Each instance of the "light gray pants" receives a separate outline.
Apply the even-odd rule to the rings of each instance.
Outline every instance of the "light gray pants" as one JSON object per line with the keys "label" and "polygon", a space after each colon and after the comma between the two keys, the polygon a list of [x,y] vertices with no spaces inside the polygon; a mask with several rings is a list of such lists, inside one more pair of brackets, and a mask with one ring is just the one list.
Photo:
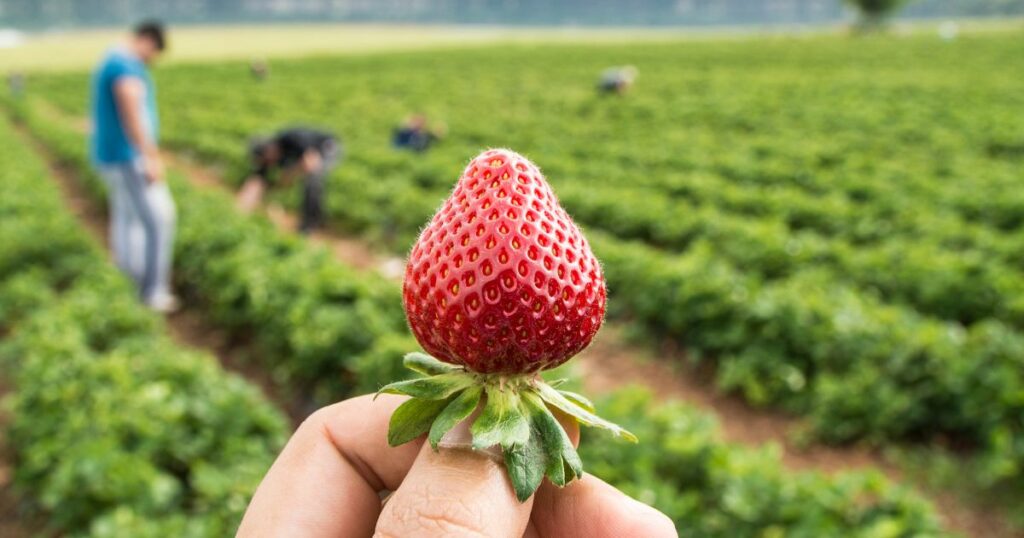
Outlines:
{"label": "light gray pants", "polygon": [[102,165],[99,170],[108,187],[110,222],[110,241],[116,265],[138,284],[141,300],[148,302],[159,296],[171,294],[171,267],[176,219],[176,209],[169,189],[165,182],[150,185],[145,176],[142,160],[130,162]]}

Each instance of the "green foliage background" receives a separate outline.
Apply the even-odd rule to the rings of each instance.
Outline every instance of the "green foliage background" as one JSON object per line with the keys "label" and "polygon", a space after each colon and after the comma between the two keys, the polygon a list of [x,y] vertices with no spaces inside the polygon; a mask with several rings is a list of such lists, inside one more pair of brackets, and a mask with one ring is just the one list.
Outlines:
{"label": "green foliage background", "polygon": [[[612,316],[657,337],[677,339],[697,359],[714,363],[718,385],[751,401],[801,414],[821,440],[877,444],[954,442],[979,454],[979,479],[1021,490],[1024,470],[1024,192],[1019,187],[1024,141],[1024,43],[1016,33],[966,34],[950,44],[928,36],[857,39],[826,37],[604,46],[512,46],[343,58],[321,57],[272,64],[268,82],[254,82],[243,63],[169,67],[158,73],[166,142],[242,178],[245,140],[296,121],[325,126],[341,134],[349,157],[330,179],[332,225],[380,244],[380,249],[402,254],[451,187],[463,164],[484,147],[507,146],[527,154],[543,168],[568,209],[586,229],[610,280]],[[415,347],[404,328],[396,285],[340,266],[329,254],[276,232],[262,219],[225,214],[226,198],[173,180],[182,218],[177,273],[191,300],[207,309],[214,323],[238,334],[257,334],[256,358],[279,383],[318,404],[374,388],[400,374],[398,356]],[[645,443],[633,448],[590,437],[581,449],[589,469],[668,512],[681,528],[702,536],[918,536],[938,533],[929,507],[878,477],[860,474],[838,479],[783,472],[774,454],[741,450],[719,442],[707,417],[681,407],[656,405],[639,396],[622,393],[605,402],[601,412],[639,434]],[[84,115],[83,73],[31,77],[29,98],[13,105],[37,136],[83,176],[100,200],[103,188],[89,175],[82,136],[67,119]],[[422,157],[389,148],[390,129],[414,110],[447,122],[451,135]],[[48,272],[13,273],[0,290],[0,311],[21,312],[63,293]],[[641,70],[636,90],[624,98],[596,95],[592,83],[604,67],[631,63]],[[40,256],[58,269],[76,258],[22,240],[11,267],[23,256]],[[109,524],[136,521],[121,509]]]}
{"label": "green foliage background", "polygon": [[[757,405],[774,405],[806,416],[818,437],[836,442],[952,441],[981,451],[983,482],[1024,484],[1024,352],[1024,191],[1018,187],[1024,148],[1024,63],[1024,43],[1015,32],[966,34],[952,43],[931,36],[815,37],[619,45],[512,46],[343,58],[321,57],[272,65],[268,82],[252,81],[242,63],[171,67],[159,73],[167,144],[221,165],[239,180],[244,174],[244,143],[251,135],[301,121],[335,130],[344,138],[348,158],[331,180],[330,213],[336,226],[401,254],[446,195],[466,160],[485,147],[506,146],[522,152],[541,165],[566,207],[585,228],[607,273],[612,316],[685,344],[693,357],[716,364],[718,384]],[[451,136],[423,157],[395,151],[388,144],[391,128],[415,110],[447,122]],[[81,75],[66,75],[35,80],[40,96],[70,115],[82,113]],[[625,98],[597,95],[592,84],[604,66],[627,64],[639,67],[639,85]],[[279,199],[292,204],[295,196],[281,191]]]}

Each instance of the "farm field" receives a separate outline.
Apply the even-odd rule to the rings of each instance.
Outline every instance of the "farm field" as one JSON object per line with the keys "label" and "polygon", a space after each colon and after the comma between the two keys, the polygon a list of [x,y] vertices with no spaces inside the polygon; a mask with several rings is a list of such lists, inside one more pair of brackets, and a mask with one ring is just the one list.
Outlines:
{"label": "farm field", "polygon": [[[257,83],[239,60],[158,69],[164,143],[220,171],[226,185],[241,182],[247,139],[293,122],[325,126],[342,135],[347,158],[330,179],[332,231],[362,239],[384,255],[402,255],[448,191],[469,157],[485,147],[513,147],[539,163],[569,212],[585,228],[609,278],[611,317],[655,346],[667,341],[685,349],[689,362],[712,370],[715,387],[756,407],[798,417],[812,443],[938,448],[968,462],[972,480],[987,489],[1024,495],[1024,294],[1024,115],[1024,43],[1017,32],[969,33],[948,44],[932,36],[765,38],[623,44],[521,44],[271,61],[271,78]],[[264,219],[225,215],[226,193],[197,186],[179,171],[172,183],[179,205],[178,277],[189,303],[208,323],[234,335],[253,335],[253,363],[285,397],[307,407],[370,391],[401,374],[397,357],[416,346],[404,326],[397,283],[347,266],[323,250],[276,229]],[[583,442],[582,452],[594,472],[671,515],[680,530],[698,536],[921,536],[941,534],[933,508],[913,494],[870,472],[837,477],[783,470],[776,454],[723,444],[706,414],[679,404],[654,403],[641,392],[619,391],[601,402],[601,409],[645,438],[638,447]],[[113,294],[118,282],[92,242],[67,219],[3,219],[5,273],[0,273],[6,363],[19,354],[56,357],[37,332],[48,323],[67,323],[90,336],[90,315],[72,311],[80,280],[83,293]],[[27,98],[5,100],[9,110],[100,206],[104,196],[84,157],[85,73],[32,74]],[[49,512],[71,501],[90,508],[53,522],[58,528],[107,535],[119,525],[183,525],[181,518],[147,521],[148,510],[187,511],[212,506],[201,531],[213,535],[235,516],[184,481],[160,508],[69,488],[60,493],[16,465],[17,482]],[[10,126],[2,129],[9,164],[2,181],[48,201],[50,214],[59,214],[59,196],[46,179],[45,156],[26,163],[12,156],[35,152]],[[449,135],[423,156],[391,149],[390,130],[415,110],[447,123]],[[626,63],[639,67],[639,85],[625,97],[596,96],[592,83],[603,68]],[[68,247],[42,248],[30,238],[52,224],[90,260],[88,268],[52,269]],[[83,368],[133,354],[134,325],[82,353]],[[257,463],[277,446],[284,430],[281,411],[260,400],[266,451],[251,456]],[[32,395],[36,373],[14,369],[15,403]],[[212,373],[256,401],[260,395],[204,358]],[[179,354],[157,321],[145,318],[145,334]],[[43,439],[12,437],[16,463]],[[8,214],[22,216],[35,199],[6,201]],[[294,194],[279,191],[277,201],[294,207]],[[239,484],[236,494],[244,497],[253,484]]]}
{"label": "farm field", "polygon": [[[225,214],[226,194],[197,188],[178,175],[171,179],[182,207],[180,258],[189,262],[179,268],[181,285],[209,324],[237,334],[258,331],[251,360],[268,374],[276,394],[320,404],[372,390],[400,375],[398,357],[413,345],[402,324],[396,289],[382,278],[355,272],[338,263],[325,251],[274,230],[266,220]],[[584,440],[583,454],[594,472],[670,514],[679,526],[702,536],[754,535],[767,527],[795,535],[905,533],[917,536],[942,535],[934,510],[915,494],[871,472],[854,472],[831,478],[818,473],[784,471],[773,449],[752,450],[723,443],[710,416],[681,404],[655,403],[640,389],[617,391],[598,403],[607,415],[645,435],[645,445],[597,444],[600,439]],[[82,367],[100,369],[97,385],[113,374],[122,384],[76,404],[85,416],[132,402],[108,399],[142,397],[151,409],[173,408],[183,397],[145,377],[161,373],[136,363],[135,376],[109,371],[102,361],[129,361],[139,353],[150,353],[135,336],[167,341],[160,323],[135,305],[128,284],[107,265],[85,232],[73,224],[39,161],[22,159],[34,151],[5,124],[0,129],[11,165],[4,181],[23,194],[2,206],[5,218],[33,212],[35,219],[4,218],[5,269],[0,295],[8,337],[3,356],[12,367],[16,358],[44,361],[57,370],[66,348],[46,340],[56,326],[78,330],[97,357],[85,353]],[[255,483],[236,478],[212,483],[228,490],[189,487],[198,472],[238,472],[213,468],[218,460],[182,475],[179,458],[163,456],[184,433],[152,427],[148,421],[119,424],[113,433],[96,441],[131,458],[139,458],[133,437],[151,433],[152,465],[103,490],[80,489],[38,474],[37,452],[48,452],[48,432],[17,424],[12,437],[16,486],[43,510],[63,514],[50,522],[54,529],[102,536],[179,534],[219,536],[236,521]],[[99,206],[104,198],[99,180],[88,172],[80,133],[19,115],[51,150],[57,162],[75,169],[74,174],[63,174]],[[231,412],[261,416],[266,433],[235,418],[223,437],[266,439],[266,447],[280,447],[284,418],[238,379],[229,380],[249,399],[244,411],[227,407],[219,420],[231,420]],[[40,373],[19,364],[15,381],[15,401],[37,425],[59,421],[42,413],[29,398],[45,398],[54,413],[78,391],[60,391],[40,381]],[[64,459],[71,480],[88,480],[96,453],[75,453]],[[256,478],[269,464],[270,452],[258,451],[246,465]],[[198,406],[204,397],[222,398],[223,387],[202,387],[202,394],[183,399]],[[163,503],[153,504],[137,495],[150,489],[167,494]],[[111,327],[110,296],[125,310]],[[45,233],[67,240],[41,246],[36,238]],[[297,282],[289,276],[301,268],[317,276]],[[79,269],[74,249],[83,250],[89,267]],[[202,431],[217,426],[191,423],[186,414],[179,420]],[[215,451],[231,440],[215,438],[206,449]],[[194,373],[216,379],[213,370]],[[64,515],[68,506],[81,510]]]}

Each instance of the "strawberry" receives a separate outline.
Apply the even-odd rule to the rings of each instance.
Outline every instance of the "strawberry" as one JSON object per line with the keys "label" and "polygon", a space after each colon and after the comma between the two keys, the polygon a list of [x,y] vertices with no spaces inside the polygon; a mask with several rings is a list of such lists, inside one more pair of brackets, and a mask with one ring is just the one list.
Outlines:
{"label": "strawberry", "polygon": [[440,360],[482,373],[527,374],[558,366],[587,347],[603,322],[606,294],[601,268],[581,232],[560,205],[549,184],[534,164],[510,150],[496,149],[482,153],[468,165],[449,198],[423,231],[412,250],[406,271],[403,289],[404,307],[412,331],[424,349]]}
{"label": "strawberry", "polygon": [[387,439],[393,447],[426,434],[435,451],[443,437],[458,423],[471,419],[472,448],[479,449],[500,446],[513,487],[521,502],[529,498],[546,477],[559,487],[582,475],[582,461],[551,409],[558,410],[585,425],[602,428],[635,443],[634,435],[596,415],[593,405],[582,395],[556,388],[560,382],[546,382],[537,373],[563,363],[589,345],[604,320],[606,290],[601,268],[582,233],[562,208],[540,170],[525,158],[509,150],[488,150],[471,161],[446,202],[423,231],[412,250],[403,283],[403,301],[410,328],[428,354],[409,353],[404,364],[425,377],[391,383],[379,392],[411,396],[392,415]]}

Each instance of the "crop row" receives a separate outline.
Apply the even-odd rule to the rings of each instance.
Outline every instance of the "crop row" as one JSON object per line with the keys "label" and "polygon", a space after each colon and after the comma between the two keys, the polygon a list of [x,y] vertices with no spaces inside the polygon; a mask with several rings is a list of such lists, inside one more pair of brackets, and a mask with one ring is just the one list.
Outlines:
{"label": "crop row", "polygon": [[[400,354],[414,347],[400,324],[400,301],[396,286],[343,267],[320,250],[275,232],[261,219],[240,217],[224,210],[229,201],[221,193],[199,190],[177,179],[173,185],[180,209],[180,277],[184,286],[210,307],[211,320],[226,327],[251,331],[263,349],[267,367],[275,369],[282,384],[316,391],[316,399],[345,397],[350,391],[373,390],[381,381],[393,378]],[[638,448],[589,436],[581,450],[593,470],[670,514],[681,528],[693,528],[708,536],[750,536],[766,528],[820,535],[834,532],[870,535],[878,529],[896,529],[898,534],[927,536],[939,533],[930,509],[912,495],[873,475],[855,474],[837,480],[813,474],[790,475],[782,471],[777,456],[770,451],[748,451],[720,443],[708,418],[679,406],[666,407],[623,392],[607,402],[609,415],[650,435]],[[22,110],[33,131],[63,160],[79,169],[83,177],[90,178],[82,150],[81,137],[65,126],[49,124]],[[626,460],[636,465],[637,473],[615,472]]]}
{"label": "crop row", "polygon": [[[835,280],[929,316],[969,324],[990,319],[1000,320],[1016,327],[1024,327],[1024,273],[1020,269],[1024,240],[998,245],[1003,261],[991,251],[961,244],[954,230],[943,241],[897,236],[865,247],[836,238],[826,238],[812,232],[794,232],[784,224],[768,219],[746,218],[707,207],[675,203],[650,193],[640,195],[634,190],[620,190],[569,182],[557,189],[561,200],[578,221],[591,229],[604,230],[621,239],[634,239],[669,252],[708,247],[714,255],[752,276],[771,281],[788,279],[808,269],[829,271]],[[339,225],[392,245],[409,245],[422,223],[432,214],[444,193],[422,191],[412,184],[380,181],[370,171],[357,178],[335,181],[341,193],[329,200],[329,212]]]}
{"label": "crop row", "polygon": [[222,370],[212,357],[180,347],[169,340],[160,321],[137,302],[133,286],[117,272],[62,203],[55,184],[47,177],[46,168],[5,122],[0,122],[0,178],[5,196],[0,197],[0,329],[6,334],[0,347],[0,366],[15,389],[10,404],[10,421],[5,437],[13,457],[15,486],[50,515],[50,531],[96,536],[223,536],[233,532],[253,490],[283,443],[287,426],[283,417],[253,386]]}
{"label": "crop row", "polygon": [[[863,245],[838,237],[824,237],[816,232],[795,230],[792,226],[776,220],[725,213],[713,206],[691,205],[633,189],[604,189],[575,184],[560,190],[561,199],[581,222],[607,231],[621,238],[635,239],[672,251],[684,251],[699,242],[707,243],[718,256],[748,273],[772,280],[787,278],[809,267],[831,270],[838,282],[847,282],[868,292],[876,291],[888,301],[907,305],[924,314],[967,324],[991,318],[1024,328],[1024,273],[1018,268],[1024,236],[1016,241],[1003,241],[1006,262],[973,246],[959,247],[956,232],[937,224],[932,236],[894,234],[885,240]],[[865,218],[865,225],[890,225]],[[916,214],[909,205],[905,212]]]}

